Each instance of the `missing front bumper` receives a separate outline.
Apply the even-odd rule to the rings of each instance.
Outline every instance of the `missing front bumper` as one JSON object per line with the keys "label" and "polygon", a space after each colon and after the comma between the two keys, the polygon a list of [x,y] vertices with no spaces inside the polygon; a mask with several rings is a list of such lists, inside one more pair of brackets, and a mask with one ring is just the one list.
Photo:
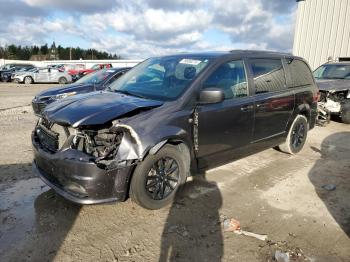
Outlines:
{"label": "missing front bumper", "polygon": [[123,201],[126,199],[129,185],[129,180],[133,166],[125,166],[111,170],[103,169],[99,167],[90,159],[91,157],[79,151],[73,149],[69,149],[52,154],[44,150],[37,144],[33,141],[34,160],[33,165],[33,172],[39,176],[42,180],[59,194],[70,201],[81,204],[95,204],[116,201]]}

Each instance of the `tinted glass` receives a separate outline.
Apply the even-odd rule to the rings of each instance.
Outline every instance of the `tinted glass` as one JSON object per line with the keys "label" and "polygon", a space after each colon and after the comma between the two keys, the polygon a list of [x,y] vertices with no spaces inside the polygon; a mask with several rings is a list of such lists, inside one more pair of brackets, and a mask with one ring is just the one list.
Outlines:
{"label": "tinted glass", "polygon": [[97,70],[101,68],[99,64],[96,64],[92,66],[91,69],[93,70]]}
{"label": "tinted glass", "polygon": [[282,63],[281,59],[254,59],[250,61],[251,65],[254,79],[256,94],[270,92],[278,91],[282,90],[286,88],[286,81]]}
{"label": "tinted glass", "polygon": [[236,97],[243,97],[248,95],[246,75],[243,61],[231,61],[233,62],[226,63],[222,65],[212,73],[209,77],[205,82],[203,88],[208,88],[213,87],[220,88],[224,91],[225,99],[230,99]]}
{"label": "tinted glass", "polygon": [[79,79],[76,83],[81,84],[99,84],[106,80],[110,75],[114,73],[114,70],[102,69],[95,72],[89,74]]}
{"label": "tinted glass", "polygon": [[119,72],[117,73],[110,78],[104,85],[107,86],[109,85],[117,79],[124,73],[121,72]]}
{"label": "tinted glass", "polygon": [[111,84],[110,89],[111,91],[128,93],[128,94],[153,99],[165,101],[175,100],[177,98],[184,92],[197,76],[207,65],[209,61],[208,57],[196,56],[184,56],[176,56],[153,58],[146,60],[129,71]]}
{"label": "tinted glass", "polygon": [[330,65],[324,65],[315,70],[313,74],[316,79],[350,79],[350,65],[333,64]]}
{"label": "tinted glass", "polygon": [[303,61],[296,59],[287,59],[287,63],[288,69],[290,73],[293,87],[299,87],[301,86],[312,85],[314,81],[313,78],[312,74],[309,68]]}

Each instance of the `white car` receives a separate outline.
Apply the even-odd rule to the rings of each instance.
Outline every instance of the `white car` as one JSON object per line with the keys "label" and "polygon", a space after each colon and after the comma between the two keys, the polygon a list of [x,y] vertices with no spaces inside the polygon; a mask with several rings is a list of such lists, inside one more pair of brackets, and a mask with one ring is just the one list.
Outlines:
{"label": "white car", "polygon": [[72,77],[66,72],[53,68],[34,68],[34,69],[24,72],[17,72],[13,77],[15,82],[28,84],[37,83],[55,83],[64,84],[71,83],[72,81]]}

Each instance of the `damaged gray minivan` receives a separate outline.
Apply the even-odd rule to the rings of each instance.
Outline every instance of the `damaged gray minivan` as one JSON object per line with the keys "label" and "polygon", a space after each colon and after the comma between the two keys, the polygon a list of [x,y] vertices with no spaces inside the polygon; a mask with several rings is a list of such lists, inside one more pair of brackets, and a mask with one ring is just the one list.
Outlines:
{"label": "damaged gray minivan", "polygon": [[293,154],[297,153],[302,149],[306,139],[308,130],[314,127],[317,113],[318,90],[309,67],[303,59],[289,54],[255,51],[231,51],[223,52],[184,54],[151,58],[141,63],[121,77],[105,90],[66,98],[51,104],[45,109],[32,134],[34,153],[33,169],[47,184],[64,197],[76,203],[89,204],[124,200],[129,196],[140,205],[149,209],[157,209],[171,203],[177,191],[191,173],[205,170],[278,145],[281,150]]}

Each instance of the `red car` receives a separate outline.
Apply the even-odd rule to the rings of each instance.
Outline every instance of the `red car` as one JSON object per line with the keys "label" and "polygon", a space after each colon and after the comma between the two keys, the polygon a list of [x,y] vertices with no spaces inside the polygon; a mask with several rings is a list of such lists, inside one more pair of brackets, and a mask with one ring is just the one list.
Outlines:
{"label": "red car", "polygon": [[107,68],[111,68],[113,67],[112,64],[96,64],[94,65],[90,68],[81,70],[78,72],[77,73],[77,74],[84,75],[88,74],[92,72],[94,72],[98,70]]}

